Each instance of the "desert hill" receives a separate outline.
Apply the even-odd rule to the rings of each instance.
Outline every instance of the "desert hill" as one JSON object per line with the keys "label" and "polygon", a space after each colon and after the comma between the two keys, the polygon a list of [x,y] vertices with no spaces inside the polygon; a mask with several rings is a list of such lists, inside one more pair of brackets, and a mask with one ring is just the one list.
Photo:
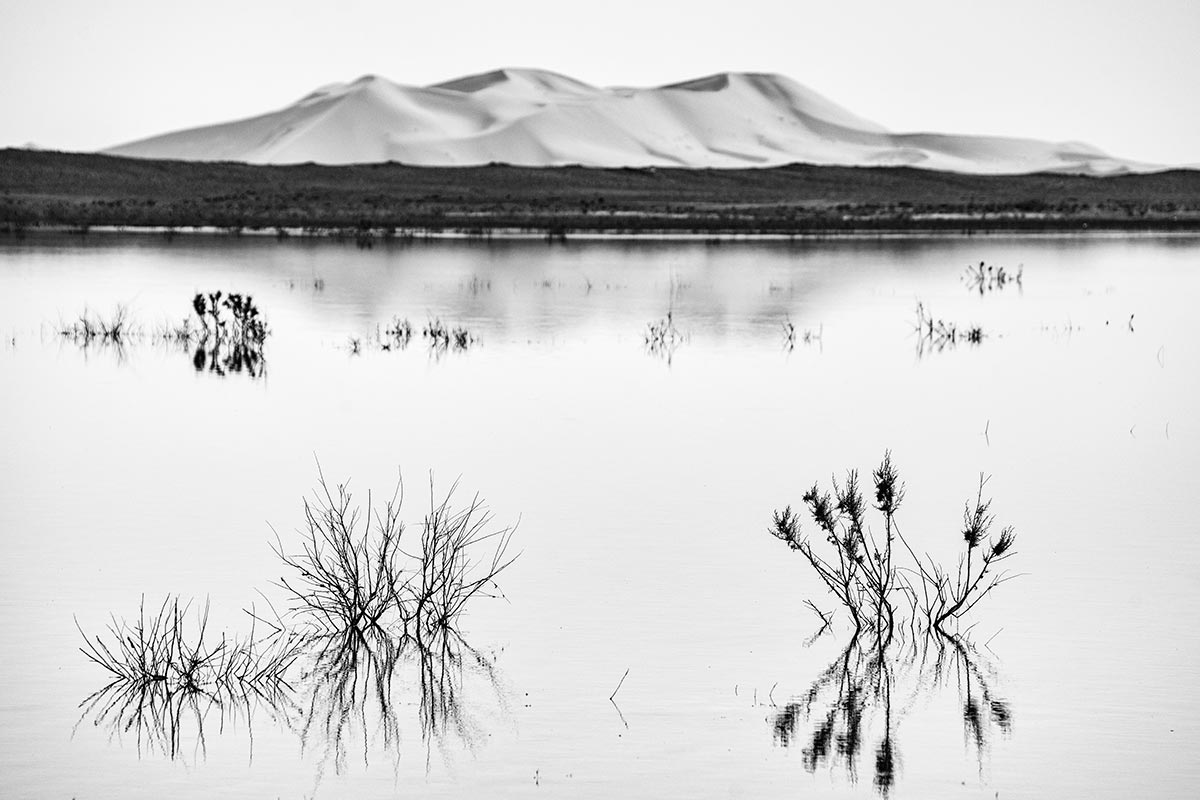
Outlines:
{"label": "desert hill", "polygon": [[1110,156],[1079,142],[1054,143],[1029,139],[928,133],[893,133],[789,78],[774,74],[727,72],[655,88],[598,88],[554,72],[528,69],[503,69],[422,87],[405,86],[374,75],[323,87],[282,109],[251,118],[170,133],[112,147],[105,153],[142,158],[281,164],[314,163],[333,165],[392,161],[421,166],[466,166],[499,163],[521,166],[741,168],[803,163],[844,166],[906,166],[980,174],[1055,172],[1098,175],[1148,171],[1154,168]]}

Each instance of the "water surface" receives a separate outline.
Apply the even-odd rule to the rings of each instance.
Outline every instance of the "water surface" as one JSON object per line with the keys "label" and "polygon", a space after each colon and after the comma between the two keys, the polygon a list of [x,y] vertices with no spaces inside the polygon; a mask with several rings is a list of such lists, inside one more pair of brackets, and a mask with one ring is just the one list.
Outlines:
{"label": "water surface", "polygon": [[[1200,610],[1200,541],[1192,508],[1200,462],[1200,319],[1200,241],[1194,238],[984,237],[723,244],[443,242],[359,249],[327,242],[98,236],[0,242],[0,532],[0,636],[5,643],[0,698],[0,792],[6,796],[140,797],[418,795],[691,796],[1192,796],[1200,771],[1200,649],[1189,622]],[[430,483],[483,495],[500,524],[516,523],[520,559],[501,580],[506,599],[473,604],[463,634],[494,668],[495,682],[469,675],[458,698],[467,723],[438,737],[423,732],[415,679],[396,685],[397,737],[367,716],[338,747],[270,707],[244,710],[183,728],[177,753],[153,749],[78,708],[105,677],[78,652],[79,626],[91,632],[168,594],[210,599],[214,624],[239,631],[282,571],[268,543],[302,523],[301,499],[316,483],[316,460],[330,479],[387,492],[403,474],[408,519],[419,523]],[[870,676],[869,654],[852,651],[845,619],[810,644],[819,622],[803,601],[834,606],[797,555],[766,533],[772,512],[849,467],[869,471],[889,448],[909,489],[900,520],[912,542],[948,561],[958,552],[962,506],[985,472],[998,523],[1016,525],[1019,578],[977,607],[972,653],[895,653],[882,683]],[[74,345],[55,331],[86,308],[105,314],[122,302],[144,330],[185,316],[197,290],[251,293],[272,327],[262,377],[196,371],[190,354],[141,338],[122,348]],[[870,695],[857,748],[812,746],[825,712],[856,675]],[[924,348],[912,329],[918,301],[938,317],[983,329],[983,342]],[[981,261],[1023,271],[1021,284],[980,294],[963,279],[966,266]],[[435,316],[478,337],[465,351],[431,352],[418,330]],[[670,353],[646,352],[644,330],[669,312],[683,339]],[[372,341],[395,315],[418,329],[408,348],[383,351]],[[879,747],[886,731],[894,753],[894,777],[880,780]]]}

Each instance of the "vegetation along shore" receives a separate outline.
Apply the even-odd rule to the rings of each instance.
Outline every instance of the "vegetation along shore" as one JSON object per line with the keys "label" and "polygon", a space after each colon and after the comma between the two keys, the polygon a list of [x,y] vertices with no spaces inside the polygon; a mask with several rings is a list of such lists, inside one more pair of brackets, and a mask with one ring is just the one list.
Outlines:
{"label": "vegetation along shore", "polygon": [[454,233],[483,236],[498,231],[518,231],[553,236],[594,233],[757,234],[795,235],[864,232],[1082,231],[1200,231],[1200,169],[1099,177],[1055,174],[984,176],[895,167],[864,168],[796,165],[759,169],[611,169],[576,167],[416,167],[393,163],[342,166],[301,165],[265,166],[226,162],[157,161],[92,154],[0,149],[0,232],[17,235],[43,227],[86,230],[98,226],[147,227],[181,231],[196,229],[324,234],[335,232],[388,236]]}

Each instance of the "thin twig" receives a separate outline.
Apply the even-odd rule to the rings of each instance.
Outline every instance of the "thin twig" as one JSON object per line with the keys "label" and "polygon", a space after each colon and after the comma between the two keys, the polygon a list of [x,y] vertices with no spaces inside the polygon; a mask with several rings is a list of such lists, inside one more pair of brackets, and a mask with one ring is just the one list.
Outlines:
{"label": "thin twig", "polygon": [[630,669],[628,667],[610,697],[611,702],[619,691],[625,679],[629,673]]}

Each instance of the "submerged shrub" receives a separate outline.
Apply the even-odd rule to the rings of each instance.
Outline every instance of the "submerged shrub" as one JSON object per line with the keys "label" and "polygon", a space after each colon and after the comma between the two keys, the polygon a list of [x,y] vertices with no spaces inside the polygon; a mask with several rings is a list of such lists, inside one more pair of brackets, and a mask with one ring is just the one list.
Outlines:
{"label": "submerged shrub", "polygon": [[953,347],[961,342],[977,345],[981,343],[984,336],[982,328],[976,325],[964,325],[934,317],[922,302],[917,304],[914,328],[917,334],[917,351],[919,356],[931,350],[939,351]]}
{"label": "submerged shrub", "polygon": [[109,672],[115,681],[133,684],[160,684],[167,692],[204,691],[237,683],[262,686],[278,682],[298,654],[299,645],[296,636],[282,634],[280,627],[261,639],[256,637],[254,627],[244,639],[222,633],[216,639],[209,634],[209,606],[208,601],[191,616],[192,602],[183,602],[177,596],[166,598],[156,612],[148,613],[143,600],[137,617],[131,621],[113,617],[106,635],[84,636],[85,646],[80,649],[89,659]]}
{"label": "submerged shrub", "polygon": [[406,349],[412,337],[412,326],[407,318],[402,319],[395,315],[391,322],[384,330],[380,339],[381,348],[385,350],[396,349]]}
{"label": "submerged shrub", "polygon": [[975,291],[981,295],[993,291],[1002,290],[1012,283],[1022,288],[1023,276],[1023,265],[1019,265],[1015,271],[1011,271],[1002,266],[989,265],[984,261],[980,261],[978,266],[970,265],[966,269],[964,280],[970,290]]}
{"label": "submerged shrub", "polygon": [[185,319],[181,325],[167,330],[162,338],[172,341],[194,344],[193,365],[197,371],[208,371],[221,375],[233,372],[245,372],[252,377],[261,376],[265,368],[264,345],[270,332],[264,317],[250,295],[231,293],[227,296],[219,291],[206,294],[197,292],[191,304],[199,325],[193,326],[190,319]]}
{"label": "submerged shrub", "polygon": [[[331,488],[318,468],[318,489],[304,504],[304,525],[298,550],[286,549],[277,534],[274,550],[288,571],[278,582],[291,606],[272,620],[246,610],[254,622],[247,636],[210,633],[208,603],[193,613],[191,604],[170,596],[155,611],[142,606],[133,621],[114,619],[100,636],[84,634],[83,655],[109,673],[109,682],[82,702],[83,714],[116,736],[134,735],[140,748],[160,749],[175,759],[185,738],[203,751],[205,719],[249,721],[252,710],[259,707],[307,737],[310,732],[325,736],[336,767],[342,768],[352,737],[375,738],[368,715],[382,727],[384,746],[399,746],[399,709],[415,704],[423,739],[473,735],[462,697],[466,679],[481,679],[500,695],[492,658],[470,647],[456,625],[475,598],[500,595],[497,578],[516,558],[508,553],[515,526],[498,527],[477,494],[465,503],[456,502],[457,482],[440,496],[430,480],[429,509],[411,535],[402,519],[402,483],[386,501],[357,504],[346,483]],[[417,703],[398,702],[392,692],[417,689]],[[271,629],[265,637],[254,634],[257,622]]]}
{"label": "submerged shrub", "polygon": [[453,631],[464,608],[474,597],[500,593],[496,579],[516,559],[507,552],[516,527],[497,527],[478,495],[460,507],[453,504],[456,482],[439,501],[430,480],[430,510],[421,522],[419,537],[411,551],[402,548],[407,528],[400,516],[403,505],[402,481],[388,500],[376,504],[369,492],[365,506],[357,505],[346,483],[331,488],[318,469],[318,488],[312,500],[304,500],[305,522],[299,551],[287,552],[278,536],[274,550],[291,574],[279,579],[279,584],[290,596],[292,616],[326,633],[358,632],[410,638],[422,643]]}
{"label": "submerged shrub", "polygon": [[666,318],[648,323],[643,336],[645,347],[650,354],[663,357],[669,362],[673,356],[675,350],[685,341],[686,337],[675,324],[673,310],[668,310]]}
{"label": "submerged shrub", "polygon": [[[883,515],[883,531],[873,533],[865,521],[866,509],[856,470],[849,471],[841,484],[834,480],[832,493],[814,484],[803,496],[803,501],[831,555],[822,555],[801,531],[799,518],[788,505],[783,511],[775,511],[769,532],[802,554],[828,590],[852,618],[856,635],[865,630],[874,634],[884,645],[891,639],[899,616],[907,607],[909,623],[922,625],[927,632],[949,635],[948,627],[971,611],[983,597],[1015,576],[997,567],[1014,553],[1015,529],[1007,525],[995,539],[988,538],[994,519],[990,500],[982,496],[987,479],[981,475],[976,499],[965,506],[961,536],[966,549],[953,572],[939,565],[927,555],[918,556],[897,526],[896,516],[906,493],[889,451],[872,474],[876,510]],[[909,563],[902,569],[895,560],[897,542],[909,554]]]}
{"label": "submerged shrub", "polygon": [[261,347],[269,332],[265,319],[250,296],[233,293],[223,297],[221,290],[210,294],[198,293],[193,297],[193,309],[202,327],[203,340],[213,339],[217,342]]}
{"label": "submerged shrub", "polygon": [[59,335],[81,346],[85,347],[96,342],[122,347],[131,338],[135,337],[137,333],[134,328],[128,308],[122,304],[117,304],[110,316],[106,317],[86,309],[73,322],[59,324]]}
{"label": "submerged shrub", "polygon": [[438,318],[431,318],[427,323],[422,332],[423,338],[427,339],[431,351],[440,355],[448,350],[465,351],[479,339],[464,326],[449,327]]}

